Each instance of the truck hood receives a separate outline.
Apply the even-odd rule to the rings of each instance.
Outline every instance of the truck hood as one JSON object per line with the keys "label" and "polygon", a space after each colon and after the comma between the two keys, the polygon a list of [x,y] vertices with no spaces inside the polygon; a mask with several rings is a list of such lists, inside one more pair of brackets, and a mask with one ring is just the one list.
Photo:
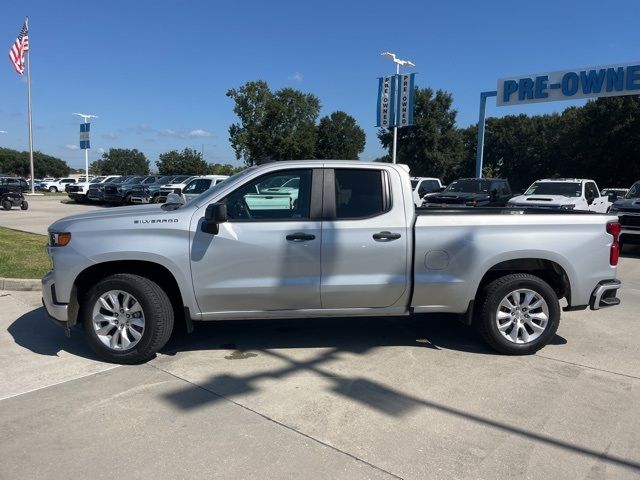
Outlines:
{"label": "truck hood", "polygon": [[621,211],[627,211],[640,212],[640,198],[632,198],[628,199],[620,199],[614,202],[612,206],[613,209],[617,209]]}
{"label": "truck hood", "polygon": [[168,213],[173,213],[170,211],[163,210],[161,205],[151,205],[131,206],[115,208],[107,208],[68,216],[58,220],[49,226],[49,231],[60,232],[72,231],[74,224],[85,223],[91,221],[110,222],[114,223],[120,219],[125,219],[128,217],[147,217],[164,216]]}
{"label": "truck hood", "polygon": [[542,206],[547,205],[563,205],[574,204],[580,199],[576,197],[568,197],[560,195],[520,195],[509,200],[509,204],[528,205],[538,205]]}
{"label": "truck hood", "polygon": [[448,193],[443,192],[441,193],[436,193],[428,194],[423,197],[423,200],[429,203],[450,204],[461,204],[474,201],[479,202],[490,201],[491,197],[489,194],[483,193],[455,192]]}

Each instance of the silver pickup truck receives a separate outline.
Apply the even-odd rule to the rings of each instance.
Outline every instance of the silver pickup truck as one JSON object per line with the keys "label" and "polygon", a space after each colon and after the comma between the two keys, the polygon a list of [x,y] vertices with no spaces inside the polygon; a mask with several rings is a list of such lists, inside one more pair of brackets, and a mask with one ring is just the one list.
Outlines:
{"label": "silver pickup truck", "polygon": [[[81,322],[88,342],[99,356],[111,362],[132,363],[148,360],[168,342],[175,321],[184,321],[190,332],[195,321],[303,317],[404,315],[426,313],[451,313],[474,327],[492,348],[506,354],[531,354],[549,342],[558,328],[563,298],[569,311],[618,305],[616,272],[619,226],[616,216],[531,209],[471,208],[415,209],[408,169],[402,165],[357,162],[312,160],[273,163],[246,169],[185,204],[179,202],[90,212],[63,218],[49,227],[52,270],[43,279],[43,301],[49,315],[68,331]],[[265,192],[276,178],[295,179],[291,202],[276,202],[269,208],[252,208],[251,197]]]}

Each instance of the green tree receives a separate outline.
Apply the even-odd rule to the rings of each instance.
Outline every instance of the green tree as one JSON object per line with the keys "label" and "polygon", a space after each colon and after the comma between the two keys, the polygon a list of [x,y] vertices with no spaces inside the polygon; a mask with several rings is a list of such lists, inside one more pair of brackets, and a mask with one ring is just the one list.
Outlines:
{"label": "green tree", "polygon": [[[408,164],[411,170],[412,175],[442,177],[446,182],[459,177],[464,165],[465,150],[460,132],[456,126],[456,118],[457,112],[452,107],[453,99],[450,93],[440,90],[435,92],[430,88],[415,88],[414,125],[398,129],[397,162]],[[388,149],[391,155],[393,141],[393,133],[391,129],[379,129],[378,136],[384,148]]]}
{"label": "green tree", "polygon": [[[24,151],[23,152],[5,148],[0,148],[0,172],[27,178],[30,177],[30,165],[29,152]],[[67,175],[70,170],[66,162],[61,159],[36,151],[34,154],[34,174],[36,178],[47,177],[45,176],[59,177]]]}
{"label": "green tree", "polygon": [[144,154],[136,149],[130,149],[112,148],[107,152],[103,153],[102,157],[97,161],[92,162],[90,170],[95,174],[106,175],[145,175],[149,173],[149,162]]}
{"label": "green tree", "polygon": [[317,141],[315,151],[316,158],[323,159],[336,159],[357,160],[365,147],[366,135],[363,129],[358,126],[355,118],[342,111],[335,111],[330,116],[326,116],[320,119],[317,131]]}
{"label": "green tree", "polygon": [[244,167],[235,167],[229,164],[222,164],[216,163],[209,166],[209,174],[216,175],[226,175],[230,176],[243,170],[244,170]]}
{"label": "green tree", "polygon": [[203,175],[209,172],[209,166],[203,158],[201,153],[189,148],[186,148],[181,152],[174,150],[159,155],[159,159],[156,163],[158,170],[161,175],[169,175],[192,174]]}
{"label": "green tree", "polygon": [[237,89],[230,89],[226,95],[235,101],[234,110],[240,121],[231,125],[229,129],[230,141],[238,159],[243,159],[245,165],[250,166],[273,160],[284,160],[313,158],[316,141],[316,122],[320,109],[320,103],[317,97],[289,88],[284,88],[272,93],[265,81],[252,81]]}

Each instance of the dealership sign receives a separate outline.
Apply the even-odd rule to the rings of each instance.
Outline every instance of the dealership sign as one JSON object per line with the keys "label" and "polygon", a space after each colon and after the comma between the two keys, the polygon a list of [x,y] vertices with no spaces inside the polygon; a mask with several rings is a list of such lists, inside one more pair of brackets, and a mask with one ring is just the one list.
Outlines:
{"label": "dealership sign", "polygon": [[415,74],[398,74],[379,78],[377,105],[377,122],[376,126],[385,128],[394,127],[400,127],[413,125],[414,109],[414,80]]}
{"label": "dealership sign", "polygon": [[83,123],[81,124],[80,125],[80,149],[90,149],[90,123]]}
{"label": "dealership sign", "polygon": [[586,98],[631,95],[640,94],[640,62],[611,65],[534,74],[503,78],[498,80],[497,95],[497,105],[502,106]]}

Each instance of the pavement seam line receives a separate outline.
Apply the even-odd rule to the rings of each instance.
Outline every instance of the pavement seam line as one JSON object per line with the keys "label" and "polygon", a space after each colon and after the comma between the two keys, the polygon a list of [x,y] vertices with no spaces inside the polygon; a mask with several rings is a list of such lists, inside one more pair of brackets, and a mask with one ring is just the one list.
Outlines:
{"label": "pavement seam line", "polygon": [[637,380],[640,380],[640,377],[635,376],[623,373],[615,372],[590,366],[568,361],[542,355],[536,354],[533,356],[544,359],[558,362],[575,366],[587,369],[596,371],[624,377]]}
{"label": "pavement seam line", "polygon": [[18,393],[5,397],[0,398],[0,401],[11,399],[19,396],[29,394],[38,391],[64,384],[72,381],[79,380],[85,378],[118,368],[123,365],[114,365],[98,372],[89,373],[82,375],[78,377],[71,378],[47,385],[23,392]]}
{"label": "pavement seam line", "polygon": [[259,416],[264,419],[321,445],[346,456],[358,462],[366,465],[376,470],[399,480],[404,480],[404,478],[397,475],[365,460],[357,456],[325,442],[288,425],[237,402],[232,399],[182,377],[166,370],[156,365],[148,364],[152,367],[177,379],[185,382],[197,388],[222,399],[247,411]]}

